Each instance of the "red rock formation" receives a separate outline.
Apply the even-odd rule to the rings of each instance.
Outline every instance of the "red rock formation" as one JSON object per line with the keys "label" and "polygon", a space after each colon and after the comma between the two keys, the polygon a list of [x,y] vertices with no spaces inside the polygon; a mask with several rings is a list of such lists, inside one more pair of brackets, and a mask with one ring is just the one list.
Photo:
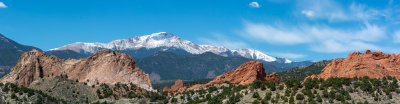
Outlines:
{"label": "red rock formation", "polygon": [[178,91],[180,89],[184,88],[183,83],[183,81],[181,80],[176,80],[174,85],[171,86],[171,88],[165,87],[164,87],[163,91],[166,92],[171,92]]}
{"label": "red rock formation", "polygon": [[3,83],[7,82],[14,83],[19,85],[28,86],[35,82],[44,77],[51,76],[56,76],[61,75],[66,76],[70,79],[75,80],[82,82],[86,82],[90,85],[102,83],[113,84],[118,82],[126,84],[132,83],[137,85],[147,90],[152,90],[151,84],[149,79],[149,75],[141,71],[135,64],[134,60],[128,54],[117,51],[112,52],[108,50],[103,50],[90,57],[79,60],[72,59],[68,60],[64,60],[56,58],[57,57],[48,56],[44,53],[36,50],[31,51],[23,54],[20,58],[16,66],[12,69],[10,73],[3,77],[0,81]]}
{"label": "red rock formation", "polygon": [[274,72],[272,73],[268,75],[267,74],[265,79],[269,81],[273,81],[278,82],[279,81],[278,74]]}
{"label": "red rock formation", "polygon": [[398,78],[400,78],[400,54],[394,55],[396,54],[390,54],[379,52],[372,52],[368,49],[365,53],[355,52],[350,53],[345,59],[335,59],[323,69],[319,75],[314,75],[309,77],[312,78],[321,78],[326,79],[332,77],[349,77],[347,78],[358,77],[368,76],[371,78],[381,78],[387,76],[392,76]]}
{"label": "red rock formation", "polygon": [[182,92],[186,90],[187,89],[184,85],[183,87],[183,81],[181,80],[176,80],[174,85],[171,86],[171,88],[165,87],[163,89],[164,92],[168,92],[174,94],[176,94],[178,92]]}
{"label": "red rock formation", "polygon": [[219,83],[229,82],[234,84],[247,85],[252,83],[253,81],[258,80],[266,81],[267,80],[278,81],[279,79],[277,74],[275,73],[268,75],[265,72],[265,68],[264,70],[263,65],[261,62],[251,61],[241,65],[240,67],[234,70],[216,77],[215,79],[206,84],[200,85],[195,85],[189,88],[189,90],[195,89],[197,88],[215,84],[221,84]]}

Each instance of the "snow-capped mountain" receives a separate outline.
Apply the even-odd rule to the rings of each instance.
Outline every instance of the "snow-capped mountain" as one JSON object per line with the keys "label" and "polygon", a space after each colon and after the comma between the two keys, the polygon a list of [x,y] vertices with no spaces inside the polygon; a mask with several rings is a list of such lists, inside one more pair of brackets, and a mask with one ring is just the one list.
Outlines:
{"label": "snow-capped mountain", "polygon": [[[119,40],[115,40],[108,43],[84,43],[80,42],[71,44],[58,48],[50,49],[50,51],[56,51],[71,50],[79,53],[92,54],[97,52],[102,49],[123,50],[137,50],[145,48],[146,49],[153,49],[162,47],[161,51],[165,51],[171,48],[180,49],[192,54],[201,54],[207,52],[211,52],[215,54],[228,57],[229,56],[239,56],[256,60],[259,60],[267,62],[272,62],[277,61],[277,58],[268,55],[256,50],[252,49],[236,49],[232,50],[227,48],[209,45],[199,45],[194,43],[190,41],[184,40],[170,33],[164,32],[160,32],[158,33],[154,33],[150,35],[141,36],[130,38]],[[285,63],[291,63],[292,61],[283,58]]]}

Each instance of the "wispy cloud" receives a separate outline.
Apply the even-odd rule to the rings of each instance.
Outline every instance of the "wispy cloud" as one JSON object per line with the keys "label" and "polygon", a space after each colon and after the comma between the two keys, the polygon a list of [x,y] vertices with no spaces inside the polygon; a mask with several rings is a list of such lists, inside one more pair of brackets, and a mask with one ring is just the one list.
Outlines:
{"label": "wispy cloud", "polygon": [[314,11],[308,10],[303,10],[300,12],[308,17],[313,17],[314,15]]}
{"label": "wispy cloud", "polygon": [[297,4],[299,12],[310,18],[326,19],[330,21],[367,21],[377,19],[381,17],[386,17],[390,16],[390,12],[385,12],[386,10],[385,9],[381,10],[370,8],[367,5],[355,3],[356,2],[349,4],[351,5],[343,5],[333,0],[317,0],[319,1],[311,0],[298,0]]}
{"label": "wispy cloud", "polygon": [[372,44],[381,40],[387,38],[386,33],[386,28],[375,25],[372,25],[367,22],[362,26],[357,29],[339,29],[332,27],[321,25],[300,25],[296,27],[292,27],[288,25],[283,26],[269,25],[264,24],[260,23],[257,24],[249,22],[245,22],[244,32],[243,36],[249,39],[255,40],[272,44],[278,44],[289,45],[304,44],[309,46],[311,50],[316,52],[331,53],[335,53],[352,51],[368,49],[378,50],[382,49],[379,46]]}
{"label": "wispy cloud", "polygon": [[249,45],[247,43],[240,41],[235,41],[226,36],[222,34],[215,33],[211,36],[213,36],[213,38],[198,38],[198,39],[202,45],[203,44],[212,45],[224,47],[231,49],[235,49],[248,48]]}
{"label": "wispy cloud", "polygon": [[7,8],[7,6],[2,2],[0,2],[0,8]]}
{"label": "wispy cloud", "polygon": [[244,37],[249,37],[255,39],[253,40],[264,41],[273,44],[293,44],[306,43],[311,40],[308,37],[302,36],[301,32],[301,30],[295,29],[289,29],[286,27],[276,27],[259,23],[258,24],[249,22],[245,22],[245,27],[244,31],[246,36]]}
{"label": "wispy cloud", "polygon": [[258,2],[252,2],[248,4],[250,5],[248,6],[255,8],[260,8],[261,7]]}
{"label": "wispy cloud", "polygon": [[274,56],[286,58],[293,59],[297,59],[306,57],[306,55],[294,53],[290,53],[280,52],[274,52],[270,53],[267,53]]}
{"label": "wispy cloud", "polygon": [[394,32],[393,37],[393,42],[396,43],[400,43],[400,30],[396,30],[398,31]]}

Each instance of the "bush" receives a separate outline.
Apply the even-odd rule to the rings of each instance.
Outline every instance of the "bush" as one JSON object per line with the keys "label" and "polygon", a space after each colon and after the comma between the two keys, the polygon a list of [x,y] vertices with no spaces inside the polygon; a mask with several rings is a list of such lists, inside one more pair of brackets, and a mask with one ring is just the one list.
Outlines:
{"label": "bush", "polygon": [[255,98],[260,98],[259,94],[257,93],[259,92],[254,92],[252,97]]}
{"label": "bush", "polygon": [[317,95],[317,100],[318,102],[322,102],[322,99],[320,95]]}
{"label": "bush", "polygon": [[17,99],[17,95],[16,97],[15,93],[12,93],[11,95],[11,99]]}
{"label": "bush", "polygon": [[251,85],[252,88],[257,89],[265,86],[261,80],[255,80]]}
{"label": "bush", "polygon": [[290,104],[294,104],[295,100],[294,102],[294,97],[292,95],[289,100],[289,102]]}
{"label": "bush", "polygon": [[251,103],[254,104],[259,104],[259,101],[257,100],[255,100]]}
{"label": "bush", "polygon": [[177,98],[172,98],[171,101],[171,103],[176,103],[177,102]]}
{"label": "bush", "polygon": [[297,100],[303,100],[304,99],[304,95],[302,94],[297,94],[296,97]]}
{"label": "bush", "polygon": [[267,92],[264,98],[266,100],[270,100],[272,96],[271,92]]}

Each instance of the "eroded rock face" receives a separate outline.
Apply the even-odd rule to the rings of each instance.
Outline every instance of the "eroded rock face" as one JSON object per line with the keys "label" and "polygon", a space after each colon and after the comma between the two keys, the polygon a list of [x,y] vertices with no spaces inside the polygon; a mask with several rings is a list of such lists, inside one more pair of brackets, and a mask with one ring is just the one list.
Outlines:
{"label": "eroded rock face", "polygon": [[279,81],[278,74],[275,72],[272,73],[265,76],[267,77],[265,79],[269,81],[275,81],[275,82]]}
{"label": "eroded rock face", "polygon": [[392,76],[398,78],[400,78],[400,54],[394,55],[396,54],[390,54],[379,52],[372,52],[368,49],[365,53],[355,52],[350,53],[345,59],[335,59],[323,69],[319,75],[315,75],[308,77],[311,78],[321,78],[326,79],[332,77],[346,77],[350,78],[355,77],[361,77],[368,76],[371,78],[381,78],[387,76]]}
{"label": "eroded rock face", "polygon": [[266,74],[265,72],[265,68],[264,70],[263,65],[261,62],[251,61],[241,65],[240,67],[234,70],[216,77],[215,79],[206,84],[200,85],[195,85],[189,88],[189,90],[195,89],[197,88],[215,84],[221,84],[219,83],[229,82],[234,84],[247,85],[253,83],[253,81],[258,80],[267,81],[265,80],[275,81],[279,81],[278,74],[274,73],[270,74]]}
{"label": "eroded rock face", "polygon": [[90,57],[79,60],[72,59],[66,60],[59,59],[55,57],[49,56],[44,53],[37,50],[33,50],[23,54],[20,58],[16,66],[12,69],[10,73],[3,77],[1,80],[2,83],[8,82],[13,83],[20,85],[27,86],[44,77],[58,76],[60,75],[67,76],[68,79],[77,80],[80,82],[87,82],[89,85],[105,83],[110,84],[114,84],[118,82],[126,84],[132,83],[137,85],[147,90],[152,90],[149,75],[143,72],[135,65],[135,61],[128,54],[115,51],[103,50]]}
{"label": "eroded rock face", "polygon": [[181,80],[176,80],[174,85],[171,86],[171,88],[165,87],[163,88],[163,92],[169,92],[169,94],[176,94],[178,92],[182,92],[186,90],[187,88],[183,85],[183,81]]}

